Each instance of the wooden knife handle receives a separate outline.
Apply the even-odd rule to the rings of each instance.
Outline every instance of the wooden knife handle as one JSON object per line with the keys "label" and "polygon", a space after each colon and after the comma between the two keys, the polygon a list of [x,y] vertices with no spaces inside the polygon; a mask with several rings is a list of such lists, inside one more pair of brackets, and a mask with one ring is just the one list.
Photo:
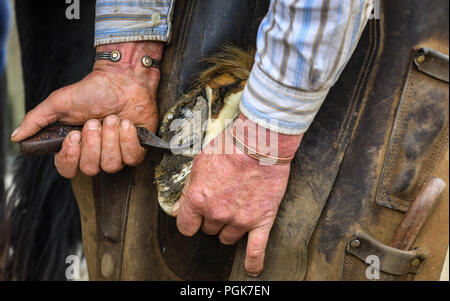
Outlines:
{"label": "wooden knife handle", "polygon": [[20,150],[23,155],[31,156],[46,155],[44,154],[59,152],[62,146],[63,141],[66,136],[73,130],[77,130],[81,131],[82,127],[78,126],[64,125],[54,125],[46,127],[33,136],[24,140],[20,144]]}
{"label": "wooden knife handle", "polygon": [[404,216],[396,232],[389,243],[390,246],[401,250],[410,250],[422,227],[433,211],[439,200],[442,193],[446,186],[445,182],[439,178],[433,178],[424,185],[411,205],[407,212]]}

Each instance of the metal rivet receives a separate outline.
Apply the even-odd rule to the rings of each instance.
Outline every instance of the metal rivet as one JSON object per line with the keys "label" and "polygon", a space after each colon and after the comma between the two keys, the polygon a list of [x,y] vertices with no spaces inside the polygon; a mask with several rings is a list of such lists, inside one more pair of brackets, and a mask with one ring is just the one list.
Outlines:
{"label": "metal rivet", "polygon": [[356,239],[352,241],[351,242],[350,244],[352,248],[356,248],[360,246],[360,241]]}
{"label": "metal rivet", "polygon": [[153,62],[151,58],[148,56],[144,56],[142,59],[142,65],[147,68],[152,66]]}
{"label": "metal rivet", "polygon": [[416,57],[416,62],[419,63],[419,64],[424,62],[426,58],[424,54],[421,54]]}
{"label": "metal rivet", "polygon": [[112,54],[111,55],[110,57],[113,62],[116,62],[120,60],[121,58],[121,53],[118,51],[114,51],[110,53]]}
{"label": "metal rivet", "polygon": [[114,260],[110,254],[105,254],[102,256],[101,265],[101,272],[104,278],[110,278],[113,276],[115,268],[115,265]]}
{"label": "metal rivet", "polygon": [[420,258],[414,258],[411,263],[413,266],[419,266],[421,263],[422,262]]}

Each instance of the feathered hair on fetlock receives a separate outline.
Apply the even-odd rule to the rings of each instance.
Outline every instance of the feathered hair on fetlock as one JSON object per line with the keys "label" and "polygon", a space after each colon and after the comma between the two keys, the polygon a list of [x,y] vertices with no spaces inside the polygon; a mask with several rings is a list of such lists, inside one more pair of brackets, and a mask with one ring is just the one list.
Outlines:
{"label": "feathered hair on fetlock", "polygon": [[245,50],[228,43],[223,46],[221,51],[204,59],[203,62],[207,63],[208,67],[198,75],[196,82],[196,87],[198,88],[203,87],[214,79],[225,74],[230,75],[240,81],[246,81],[248,78],[254,62],[254,56],[256,51],[253,49]]}

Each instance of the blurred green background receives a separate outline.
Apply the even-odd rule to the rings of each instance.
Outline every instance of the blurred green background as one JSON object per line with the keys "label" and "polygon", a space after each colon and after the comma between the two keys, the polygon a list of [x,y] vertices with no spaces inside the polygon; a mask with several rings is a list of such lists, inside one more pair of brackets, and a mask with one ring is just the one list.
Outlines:
{"label": "blurred green background", "polygon": [[[21,56],[20,49],[14,12],[14,1],[10,0],[12,9],[11,18],[11,29],[8,42],[7,61],[7,91],[8,95],[7,116],[7,134],[11,133],[20,123],[24,115],[24,93],[22,77],[22,71],[20,57]],[[15,156],[18,152],[18,146],[9,142],[7,143],[8,159],[9,163],[14,155]]]}

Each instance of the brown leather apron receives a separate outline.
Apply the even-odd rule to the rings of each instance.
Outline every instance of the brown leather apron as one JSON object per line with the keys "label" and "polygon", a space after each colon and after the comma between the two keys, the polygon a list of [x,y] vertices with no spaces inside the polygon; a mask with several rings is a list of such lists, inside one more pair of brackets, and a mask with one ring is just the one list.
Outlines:
{"label": "brown leather apron", "polygon": [[[303,141],[293,163],[288,187],[272,231],[266,252],[265,269],[260,278],[264,280],[348,280],[365,279],[364,251],[349,250],[349,244],[357,237],[362,246],[360,250],[370,250],[381,259],[382,279],[403,279],[417,273],[416,279],[438,280],[448,245],[448,188],[416,240],[413,253],[387,249],[386,244],[393,235],[409,205],[425,182],[433,176],[438,176],[448,182],[448,1],[381,1],[381,20],[370,20],[355,52],[339,80],[330,93]],[[115,175],[102,174],[93,178],[78,176],[72,183],[81,214],[84,248],[91,280],[247,280],[244,269],[245,238],[235,247],[221,245],[217,238],[199,233],[190,238],[184,237],[177,231],[175,219],[164,214],[159,207],[153,178],[154,168],[161,158],[161,153],[149,152],[146,161],[136,168],[127,168]],[[164,52],[159,98],[161,116],[191,87],[196,74],[205,67],[199,60],[219,50],[226,41],[245,48],[254,46],[257,28],[268,7],[268,1],[189,1],[177,1],[174,16],[174,39]],[[421,257],[419,264],[411,266],[411,259]],[[418,65],[416,57],[425,54],[425,60]]]}

